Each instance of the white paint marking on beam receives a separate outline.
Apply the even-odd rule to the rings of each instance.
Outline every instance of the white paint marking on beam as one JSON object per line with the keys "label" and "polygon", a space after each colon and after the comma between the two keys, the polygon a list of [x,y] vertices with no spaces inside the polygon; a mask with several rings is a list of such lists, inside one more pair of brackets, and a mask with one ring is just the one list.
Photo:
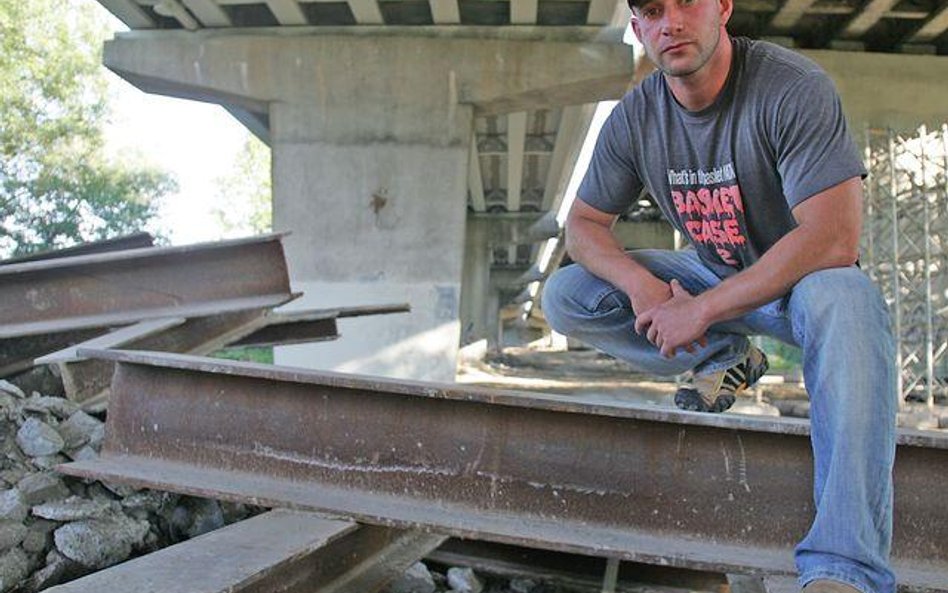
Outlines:
{"label": "white paint marking on beam", "polygon": [[893,7],[897,4],[898,0],[871,0],[846,26],[842,34],[847,37],[857,37],[865,33],[871,28]]}
{"label": "white paint marking on beam", "polygon": [[792,28],[802,17],[816,0],[787,0],[771,21],[770,26],[775,29],[782,31],[786,31]]}
{"label": "white paint marking on beam", "polygon": [[480,166],[480,161],[476,138],[476,133],[473,133],[470,150],[468,184],[471,196],[472,206],[475,212],[486,212],[486,202],[484,192],[482,174]]}
{"label": "white paint marking on beam", "polygon": [[592,25],[604,25],[610,22],[615,11],[617,0],[591,0],[589,6],[587,17],[587,24]]}
{"label": "white paint marking on beam", "polygon": [[434,24],[438,25],[443,24],[460,24],[461,20],[459,10],[458,0],[429,0],[430,7]]}
{"label": "white paint marking on beam", "polygon": [[296,0],[267,0],[267,6],[280,24],[286,26],[305,25],[309,24],[301,8]]}
{"label": "white paint marking on beam", "polygon": [[538,0],[510,0],[510,23],[516,25],[535,25],[537,21]]}
{"label": "white paint marking on beam", "polygon": [[132,29],[152,28],[156,28],[156,23],[141,7],[131,0],[99,0],[100,4],[102,5],[120,20]]}
{"label": "white paint marking on beam", "polygon": [[519,212],[521,205],[521,199],[523,172],[525,142],[527,122],[527,112],[516,112],[508,114],[507,119],[507,159],[508,167],[507,190],[507,204],[509,212]]}
{"label": "white paint marking on beam", "polygon": [[185,5],[204,27],[229,27],[233,26],[232,21],[224,10],[212,0],[184,0]]}
{"label": "white paint marking on beam", "polygon": [[910,43],[924,43],[932,41],[944,32],[948,27],[948,5],[945,5],[926,22],[909,40]]}
{"label": "white paint marking on beam", "polygon": [[384,20],[378,4],[378,0],[347,0],[357,24],[364,25],[377,25],[384,24]]}

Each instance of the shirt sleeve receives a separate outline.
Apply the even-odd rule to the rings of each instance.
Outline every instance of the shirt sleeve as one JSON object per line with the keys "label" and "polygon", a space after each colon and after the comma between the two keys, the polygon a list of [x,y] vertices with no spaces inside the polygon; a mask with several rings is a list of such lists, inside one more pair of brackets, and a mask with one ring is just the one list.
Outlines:
{"label": "shirt sleeve", "polygon": [[642,184],[633,163],[628,114],[626,110],[625,101],[620,101],[615,107],[601,129],[588,168],[577,193],[578,197],[588,204],[599,210],[612,214],[621,214],[629,208],[642,189]]}
{"label": "shirt sleeve", "polygon": [[805,74],[790,87],[778,107],[775,145],[778,169],[789,206],[793,208],[810,197],[853,177],[866,177],[866,171],[848,130],[840,99],[832,82],[823,71],[812,71]]}

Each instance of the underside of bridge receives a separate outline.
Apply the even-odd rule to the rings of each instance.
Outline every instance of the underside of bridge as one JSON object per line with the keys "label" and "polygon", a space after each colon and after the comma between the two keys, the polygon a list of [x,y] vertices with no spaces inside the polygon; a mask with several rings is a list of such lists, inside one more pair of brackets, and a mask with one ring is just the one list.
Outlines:
{"label": "underside of bridge", "polygon": [[[621,39],[629,9],[613,0],[266,0],[98,0],[132,29],[106,44],[104,64],[144,91],[220,104],[271,147],[275,230],[292,232],[286,243],[294,289],[305,291],[299,308],[409,300],[413,313],[355,330],[331,347],[290,347],[278,352],[278,363],[444,381],[453,378],[458,345],[483,338],[495,343],[503,307],[534,313],[539,284],[562,256],[554,216],[566,197],[569,179],[598,101],[619,98],[648,67]],[[854,130],[872,126],[904,130],[944,121],[948,57],[948,6],[938,0],[827,1],[823,0],[738,0],[729,28],[733,34],[767,39],[799,49],[822,64],[837,83]],[[625,218],[632,242],[648,235],[651,245],[672,245],[671,231],[657,225],[649,199],[645,195]]]}

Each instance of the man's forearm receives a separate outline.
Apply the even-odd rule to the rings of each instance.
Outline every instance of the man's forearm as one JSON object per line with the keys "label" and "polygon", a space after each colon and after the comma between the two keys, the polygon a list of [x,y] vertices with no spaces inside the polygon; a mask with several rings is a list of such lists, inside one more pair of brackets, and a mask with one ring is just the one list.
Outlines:
{"label": "man's forearm", "polygon": [[580,264],[594,275],[612,284],[630,296],[635,293],[635,287],[644,274],[651,275],[647,270],[628,256],[615,237],[611,229],[591,221],[579,219],[571,222],[566,235],[567,250],[573,261]]}
{"label": "man's forearm", "polygon": [[753,265],[697,297],[704,320],[710,325],[738,317],[786,294],[803,277],[817,270],[853,265],[855,259],[844,249],[834,245],[832,240],[828,241],[826,236],[802,227],[798,227],[783,237]]}

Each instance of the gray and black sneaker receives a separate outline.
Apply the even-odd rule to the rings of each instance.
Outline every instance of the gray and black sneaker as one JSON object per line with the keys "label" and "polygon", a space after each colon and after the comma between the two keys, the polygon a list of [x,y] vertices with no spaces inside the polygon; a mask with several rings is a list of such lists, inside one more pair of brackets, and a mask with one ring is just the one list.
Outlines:
{"label": "gray and black sneaker", "polygon": [[766,355],[756,347],[751,346],[745,359],[731,367],[720,371],[694,376],[691,385],[679,388],[675,395],[675,403],[678,408],[693,411],[717,413],[724,412],[732,406],[737,395],[753,385],[765,374],[769,367]]}

